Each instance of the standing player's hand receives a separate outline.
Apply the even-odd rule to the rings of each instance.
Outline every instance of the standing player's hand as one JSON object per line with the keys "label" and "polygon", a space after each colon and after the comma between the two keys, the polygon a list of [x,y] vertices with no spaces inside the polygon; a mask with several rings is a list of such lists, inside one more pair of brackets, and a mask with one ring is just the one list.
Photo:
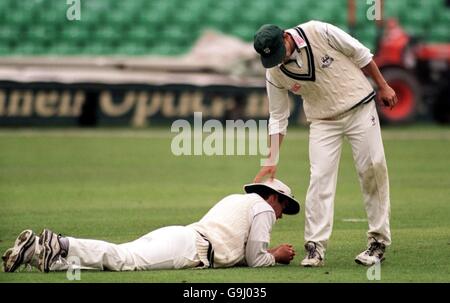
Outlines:
{"label": "standing player's hand", "polygon": [[389,106],[391,109],[397,104],[398,100],[398,99],[395,92],[390,86],[386,84],[385,86],[379,88],[378,94],[379,100],[381,100],[385,106]]}
{"label": "standing player's hand", "polygon": [[263,166],[256,176],[255,177],[253,182],[256,183],[257,183],[261,182],[264,177],[268,175],[269,175],[270,179],[272,179],[274,178],[276,173],[277,167],[276,165],[270,165],[268,166]]}

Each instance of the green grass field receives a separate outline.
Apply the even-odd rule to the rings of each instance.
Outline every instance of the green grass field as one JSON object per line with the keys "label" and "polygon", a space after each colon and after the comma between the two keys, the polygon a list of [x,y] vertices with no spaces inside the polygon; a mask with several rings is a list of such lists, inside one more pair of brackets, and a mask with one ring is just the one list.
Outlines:
{"label": "green grass field", "polygon": [[[170,145],[173,135],[165,129],[151,130],[100,130],[0,130],[0,251],[7,249],[23,229],[30,228],[38,232],[45,227],[66,235],[106,240],[117,243],[129,241],[161,226],[190,224],[198,219],[217,201],[226,195],[242,191],[242,184],[251,182],[259,167],[260,156],[175,157],[171,154]],[[384,142],[390,176],[391,196],[391,222],[393,243],[381,268],[381,282],[450,282],[450,129],[431,126],[383,129]],[[356,173],[351,156],[349,145],[345,143],[341,161],[335,207],[334,228],[326,259],[326,266],[322,268],[301,268],[299,263],[303,256],[304,211],[295,216],[286,216],[274,226],[271,245],[289,241],[297,248],[297,256],[289,266],[281,265],[270,268],[241,268],[202,270],[164,270],[141,272],[81,272],[81,282],[368,282],[365,268],[358,265],[352,259],[365,247],[367,223]],[[292,187],[296,196],[303,202],[309,181],[308,147],[307,130],[292,128],[284,142],[277,176]],[[65,272],[44,274],[35,270],[31,272],[0,273],[0,282],[68,282]]]}

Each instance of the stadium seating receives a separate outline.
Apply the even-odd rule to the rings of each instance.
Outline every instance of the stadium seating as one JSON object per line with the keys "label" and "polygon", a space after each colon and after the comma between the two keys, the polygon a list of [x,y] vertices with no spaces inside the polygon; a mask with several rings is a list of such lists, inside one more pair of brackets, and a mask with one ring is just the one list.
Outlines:
{"label": "stadium seating", "polygon": [[[286,0],[282,1],[264,0],[229,0],[225,1],[205,0],[81,0],[81,21],[69,21],[66,16],[68,6],[65,0],[32,0],[28,1],[0,0],[0,56],[17,55],[44,55],[48,54],[61,55],[147,55],[151,54],[174,55],[186,53],[205,28],[209,28],[235,35],[247,41],[251,41],[255,30],[263,23],[273,23],[285,27],[290,27],[309,19],[324,20],[348,30],[346,0],[321,1],[317,0]],[[450,8],[445,6],[444,0],[396,0],[385,2],[385,16],[397,18],[408,32],[426,41],[437,42],[450,42]],[[354,35],[373,50],[377,34],[375,23],[366,19],[367,5],[365,0],[357,0],[358,21]]]}

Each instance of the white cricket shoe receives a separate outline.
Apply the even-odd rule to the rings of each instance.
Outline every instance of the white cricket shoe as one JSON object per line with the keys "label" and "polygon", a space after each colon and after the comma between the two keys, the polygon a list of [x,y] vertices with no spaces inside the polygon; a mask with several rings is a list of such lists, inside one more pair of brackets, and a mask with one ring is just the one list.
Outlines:
{"label": "white cricket shoe", "polygon": [[323,259],[320,254],[317,250],[316,247],[316,243],[312,242],[307,242],[304,247],[307,253],[307,254],[303,260],[301,261],[301,265],[305,267],[320,267],[324,265],[324,263]]}
{"label": "white cricket shoe", "polygon": [[17,270],[21,264],[28,264],[32,262],[33,256],[35,252],[35,246],[37,245],[36,234],[31,230],[23,230],[16,239],[13,247],[6,250],[2,257],[3,263],[3,272],[13,272]]}
{"label": "white cricket shoe", "polygon": [[371,266],[377,263],[384,261],[385,257],[384,258],[385,248],[386,248],[384,244],[373,239],[369,244],[368,248],[357,256],[356,255],[355,261],[356,263],[367,266]]}
{"label": "white cricket shoe", "polygon": [[48,229],[44,229],[40,235],[39,243],[42,247],[39,256],[39,265],[38,267],[40,271],[48,273],[52,264],[59,259],[62,251],[59,241],[60,236]]}

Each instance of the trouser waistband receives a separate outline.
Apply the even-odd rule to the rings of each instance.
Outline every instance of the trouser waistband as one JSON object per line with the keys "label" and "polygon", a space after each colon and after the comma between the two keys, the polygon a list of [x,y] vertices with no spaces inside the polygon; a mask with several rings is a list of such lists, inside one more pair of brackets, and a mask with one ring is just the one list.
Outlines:
{"label": "trouser waistband", "polygon": [[369,95],[353,106],[347,111],[350,111],[363,104],[369,103],[370,102],[374,99],[376,95],[375,91],[372,91]]}
{"label": "trouser waistband", "polygon": [[211,243],[203,234],[199,233],[202,238],[206,241],[207,241],[208,245],[207,255],[207,259],[209,263],[208,269],[209,268],[213,268],[214,266],[214,251],[213,247]]}
{"label": "trouser waistband", "polygon": [[340,114],[337,115],[329,118],[321,119],[324,120],[328,120],[332,121],[333,120],[337,120],[345,116],[351,112],[351,111],[364,104],[366,104],[374,100],[376,94],[374,90],[373,92],[356,104],[349,109]]}

